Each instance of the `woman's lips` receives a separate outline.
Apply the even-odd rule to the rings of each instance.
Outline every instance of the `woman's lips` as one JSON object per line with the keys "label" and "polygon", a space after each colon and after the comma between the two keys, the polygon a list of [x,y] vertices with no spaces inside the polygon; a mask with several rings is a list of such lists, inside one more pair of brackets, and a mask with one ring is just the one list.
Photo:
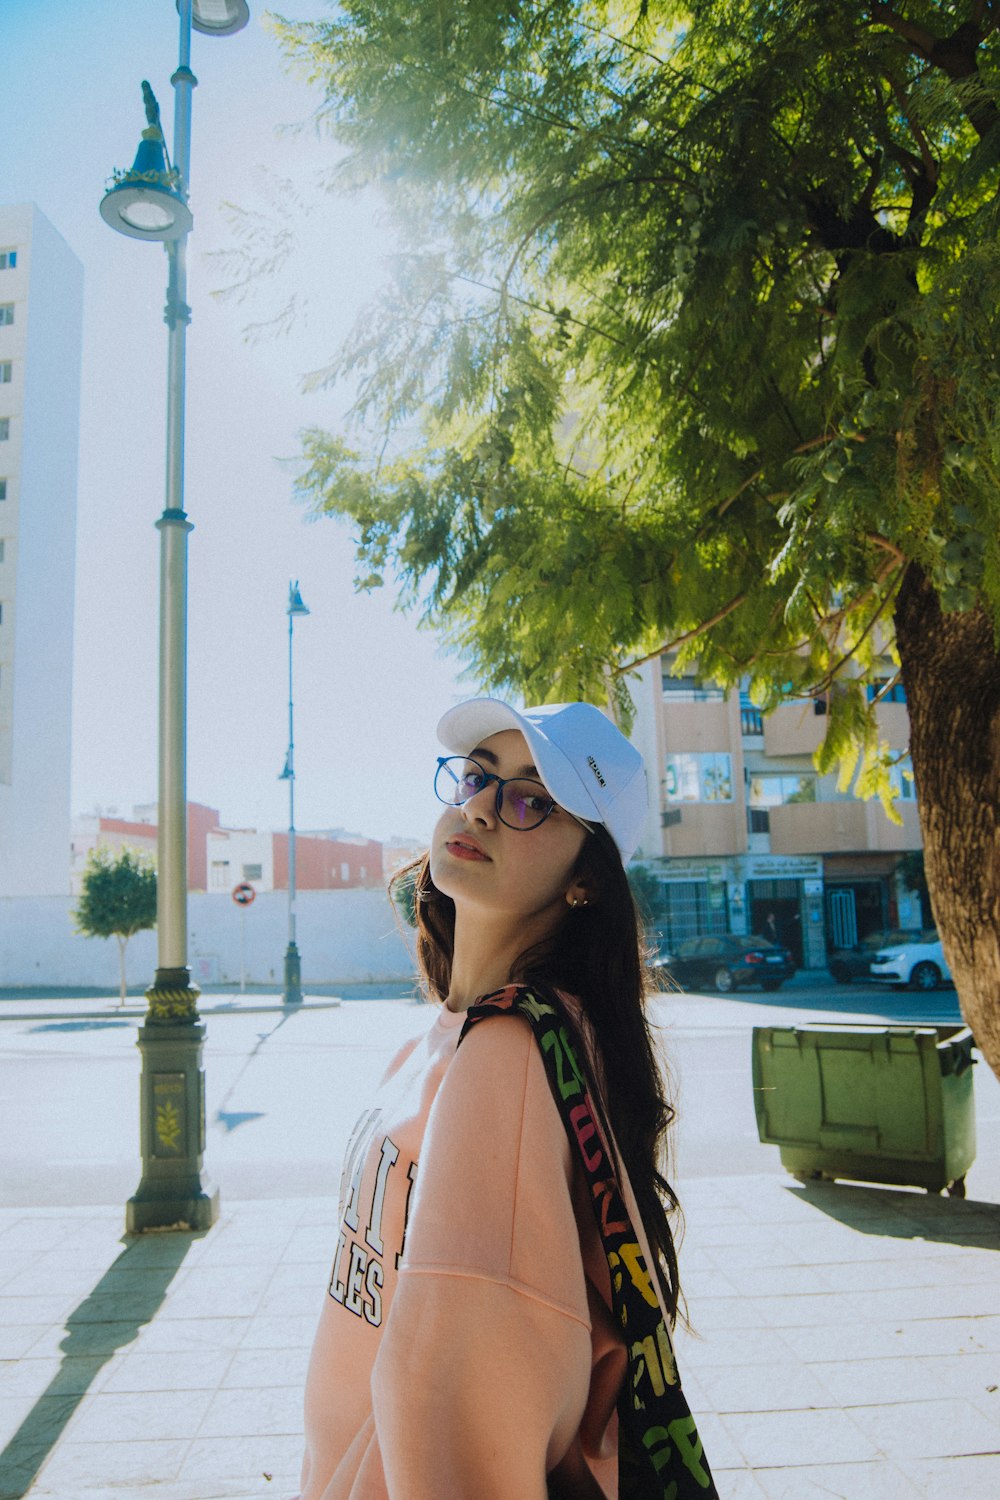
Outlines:
{"label": "woman's lips", "polygon": [[466,842],[458,840],[449,840],[445,846],[448,852],[457,858],[476,861],[489,862],[489,857],[478,847]]}

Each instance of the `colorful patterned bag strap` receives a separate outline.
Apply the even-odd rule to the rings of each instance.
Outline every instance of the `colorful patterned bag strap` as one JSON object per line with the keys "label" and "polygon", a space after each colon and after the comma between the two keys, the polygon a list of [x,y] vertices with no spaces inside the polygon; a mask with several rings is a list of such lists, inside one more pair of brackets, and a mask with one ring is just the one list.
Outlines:
{"label": "colorful patterned bag strap", "polygon": [[530,1023],[539,1045],[555,1102],[590,1187],[597,1224],[609,1266],[614,1312],[624,1332],[629,1370],[619,1400],[619,1500],[719,1500],[692,1414],[682,1392],[668,1329],[597,1121],[584,1068],[579,1063],[563,1010],[553,993],[536,987],[513,986],[485,996],[469,1009],[460,1037],[460,1043],[476,1023],[493,1015],[518,1014]]}

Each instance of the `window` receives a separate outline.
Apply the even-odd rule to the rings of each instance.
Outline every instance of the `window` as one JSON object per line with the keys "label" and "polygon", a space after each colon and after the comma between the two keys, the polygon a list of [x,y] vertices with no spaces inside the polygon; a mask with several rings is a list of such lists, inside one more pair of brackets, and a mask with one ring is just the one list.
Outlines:
{"label": "window", "polygon": [[10,419],[3,416],[0,420],[0,441],[4,441],[9,440],[10,432]]}
{"label": "window", "polygon": [[729,802],[733,801],[731,771],[731,757],[725,753],[681,753],[666,757],[665,789],[668,800],[676,802]]}
{"label": "window", "polygon": [[12,361],[2,361],[0,364],[0,383],[10,383],[12,379]]}
{"label": "window", "polygon": [[341,862],[341,880],[347,882],[350,877],[350,868],[348,862]]}
{"label": "window", "polygon": [[7,478],[0,478],[0,501],[5,501],[7,498]]}
{"label": "window", "polygon": [[4,563],[5,557],[5,541],[2,539],[0,539],[0,564]]}
{"label": "window", "polygon": [[0,270],[15,268],[17,263],[17,251],[12,249],[0,251]]}
{"label": "window", "polygon": [[211,868],[211,884],[214,889],[225,889],[229,884],[229,860],[212,861]]}
{"label": "window", "polygon": [[661,681],[662,691],[666,699],[671,702],[717,701],[725,701],[725,691],[721,687],[697,677],[671,675],[668,661],[661,661]]}
{"label": "window", "polygon": [[816,799],[816,777],[812,775],[780,774],[751,775],[748,800],[750,808],[764,808],[793,803],[814,803]]}
{"label": "window", "polygon": [[881,694],[880,702],[889,703],[907,703],[905,689],[901,680],[894,680],[891,687],[887,686],[891,679],[885,678],[875,680],[867,685],[867,698],[870,703]]}
{"label": "window", "polygon": [[908,756],[889,769],[889,777],[899,799],[909,801],[916,800],[917,795],[911,761]]}
{"label": "window", "polygon": [[0,603],[0,626],[3,622],[3,605],[4,604]]}
{"label": "window", "polygon": [[10,325],[14,323],[14,303],[8,303],[6,304],[0,304],[0,326],[6,325]]}
{"label": "window", "polygon": [[247,881],[258,880],[262,880],[262,865],[258,863],[243,864],[242,871],[243,879]]}
{"label": "window", "polygon": [[749,782],[748,797],[748,832],[753,833],[766,833],[770,831],[769,811],[772,807],[794,803],[814,803],[816,799],[816,777],[811,775],[781,774],[751,775]]}

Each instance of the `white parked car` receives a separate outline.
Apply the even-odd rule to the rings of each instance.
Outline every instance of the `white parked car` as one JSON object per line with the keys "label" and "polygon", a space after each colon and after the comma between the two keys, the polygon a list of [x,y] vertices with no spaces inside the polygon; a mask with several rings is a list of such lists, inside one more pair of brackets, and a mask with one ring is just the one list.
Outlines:
{"label": "white parked car", "polygon": [[871,963],[869,973],[871,979],[894,985],[909,986],[916,990],[929,991],[953,980],[936,931],[929,929],[922,933],[919,939],[882,948],[875,955]]}

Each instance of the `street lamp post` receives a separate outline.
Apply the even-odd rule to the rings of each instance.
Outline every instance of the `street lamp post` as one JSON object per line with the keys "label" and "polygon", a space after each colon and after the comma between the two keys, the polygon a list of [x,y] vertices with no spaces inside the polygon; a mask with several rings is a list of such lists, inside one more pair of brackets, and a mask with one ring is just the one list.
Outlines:
{"label": "street lamp post", "polygon": [[165,320],[168,330],[165,510],[155,525],[160,534],[160,584],[157,890],[157,969],[147,993],[148,1015],[137,1039],[143,1060],[140,1093],[142,1178],[127,1206],[126,1227],[131,1232],[182,1224],[207,1229],[219,1215],[219,1193],[202,1179],[205,1135],[204,1025],[198,1020],[197,989],[191,982],[187,950],[186,701],[187,623],[187,538],[192,528],[184,509],[185,393],[186,331],[191,315],[186,300],[186,241],[193,222],[188,203],[192,93],[197,81],[190,67],[191,31],[222,37],[242,29],[250,18],[246,0],[175,0],[180,22],[178,66],[171,80],[175,93],[173,163],[168,162],[157,102],[147,82],[142,84],[147,122],[132,169],[115,173],[99,211],[113,229],[129,237],[163,242],[169,259]]}
{"label": "street lamp post", "polygon": [[296,918],[295,907],[296,885],[296,861],[294,799],[295,778],[294,761],[293,656],[293,627],[295,617],[308,615],[311,611],[304,605],[297,582],[290,582],[288,603],[286,611],[288,618],[288,671],[289,693],[288,709],[289,733],[285,765],[279,779],[287,780],[289,789],[288,878],[288,942],[284,962],[284,1004],[297,1004],[302,1002],[300,956],[296,940]]}

